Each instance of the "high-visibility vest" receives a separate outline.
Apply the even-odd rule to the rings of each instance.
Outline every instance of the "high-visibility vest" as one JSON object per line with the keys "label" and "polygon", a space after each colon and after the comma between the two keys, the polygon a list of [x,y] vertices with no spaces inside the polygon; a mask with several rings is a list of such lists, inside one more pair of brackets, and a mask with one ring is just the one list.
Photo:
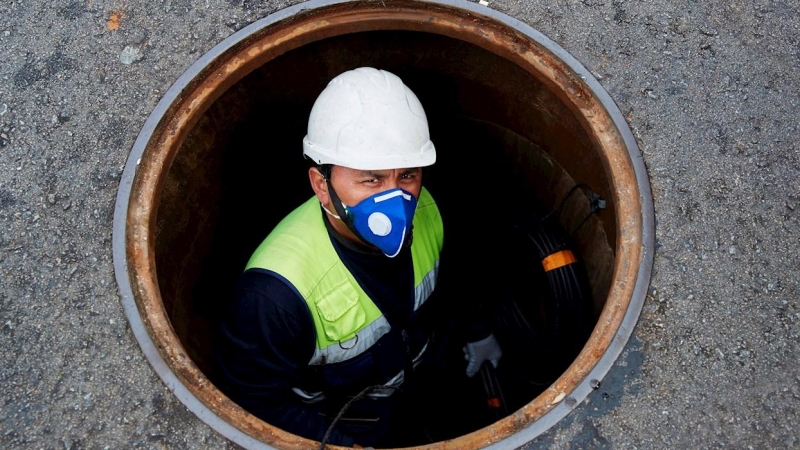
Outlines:
{"label": "high-visibility vest", "polygon": [[[259,268],[271,271],[287,280],[306,302],[313,319],[316,333],[316,348],[308,364],[314,366],[342,362],[360,355],[392,329],[385,316],[368,296],[339,258],[331,242],[317,198],[312,197],[283,219],[254,252],[245,269]],[[420,309],[435,287],[443,238],[442,220],[437,206],[427,190],[422,188],[413,220],[413,238],[411,248],[414,277],[414,310]],[[402,374],[397,375],[395,382],[402,382]]]}

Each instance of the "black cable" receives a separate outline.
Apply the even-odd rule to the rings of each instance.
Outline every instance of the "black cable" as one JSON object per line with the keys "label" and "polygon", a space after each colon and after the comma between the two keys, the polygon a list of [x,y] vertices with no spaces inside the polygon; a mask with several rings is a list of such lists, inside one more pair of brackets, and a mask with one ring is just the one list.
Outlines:
{"label": "black cable", "polygon": [[591,215],[595,214],[606,207],[606,201],[594,191],[586,183],[577,183],[569,190],[556,207],[549,213],[542,217],[541,221],[547,221],[553,217],[556,213],[560,212],[563,207],[572,194],[579,189],[583,190],[588,198],[589,201],[590,213],[585,216],[580,223],[571,230],[569,234],[572,235],[585,224]]}
{"label": "black cable", "polygon": [[574,233],[578,231],[588,220],[593,214],[594,216],[594,212],[591,212],[585,216],[580,223],[576,226],[570,231],[570,235],[574,235]]}
{"label": "black cable", "polygon": [[579,188],[583,188],[588,189],[587,185],[583,183],[579,183],[574,185],[562,199],[559,203],[556,208],[542,218],[541,220],[544,221],[548,220],[549,218],[560,211],[566,202],[573,193]]}
{"label": "black cable", "polygon": [[364,397],[371,392],[377,389],[397,389],[396,387],[384,385],[372,385],[374,386],[369,386],[347,401],[340,410],[329,426],[320,443],[319,450],[324,450],[328,440],[333,430],[338,422],[350,406],[356,401]]}
{"label": "black cable", "polygon": [[[528,355],[538,352],[535,357],[541,356],[540,360],[549,362],[546,367],[531,368],[540,375],[531,374],[524,379],[529,384],[539,386],[549,385],[571,362],[586,342],[594,325],[594,310],[591,290],[585,268],[576,256],[576,261],[550,270],[544,270],[542,265],[534,264],[533,270],[539,271],[547,289],[545,297],[539,298],[534,292],[527,292],[505,305],[498,311],[499,329],[516,335],[507,339],[511,345],[520,345]],[[605,201],[586,184],[578,183],[570,189],[553,210],[539,218],[527,218],[514,223],[514,229],[529,245],[534,261],[540,262],[549,256],[567,250],[575,257],[574,244],[570,237],[594,214],[605,208]],[[589,203],[590,213],[568,233],[553,220],[563,208],[568,200],[579,189],[583,190]],[[539,321],[530,321],[531,308],[526,312],[524,307],[526,301],[534,306],[534,314],[544,314]]]}

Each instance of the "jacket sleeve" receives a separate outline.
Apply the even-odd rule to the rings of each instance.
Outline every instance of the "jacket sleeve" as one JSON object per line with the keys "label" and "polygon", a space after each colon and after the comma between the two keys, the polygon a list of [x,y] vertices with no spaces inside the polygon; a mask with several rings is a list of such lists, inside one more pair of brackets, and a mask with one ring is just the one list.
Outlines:
{"label": "jacket sleeve", "polygon": [[[244,409],[268,423],[288,432],[321,442],[330,423],[316,412],[309,409],[292,391],[292,381],[311,358],[315,345],[313,320],[303,299],[281,280],[266,271],[251,269],[242,274],[225,309],[215,346],[215,357],[219,379],[218,385],[225,394]],[[349,446],[353,445],[353,439],[334,430],[327,442],[331,444]]]}

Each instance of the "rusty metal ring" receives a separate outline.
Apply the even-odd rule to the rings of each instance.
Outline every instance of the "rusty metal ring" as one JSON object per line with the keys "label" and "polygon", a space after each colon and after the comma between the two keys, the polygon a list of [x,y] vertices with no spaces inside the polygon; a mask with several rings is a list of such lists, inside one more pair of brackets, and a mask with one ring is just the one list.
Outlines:
{"label": "rusty metal ring", "polygon": [[234,443],[249,449],[304,448],[314,446],[309,440],[287,433],[252,416],[225,397],[192,362],[175,333],[161,301],[153,253],[153,227],[164,177],[183,139],[211,104],[244,76],[279,55],[311,42],[346,33],[393,29],[431,33],[463,40],[506,58],[540,78],[542,83],[562,98],[594,140],[615,190],[614,215],[618,218],[613,283],[593,337],[569,369],[549,389],[511,416],[485,429],[444,442],[440,448],[505,448],[521,446],[553,426],[588,395],[621,353],[637,322],[650,280],[654,247],[654,213],[647,174],[636,141],[618,107],[589,71],[557,44],[522,22],[484,6],[465,1],[441,0],[379,2],[335,0],[311,0],[279,11],[236,32],[202,56],[170,87],[148,118],[134,143],[122,176],[115,204],[113,237],[114,265],[122,303],[132,330],[148,362],[173,393],[200,419]]}

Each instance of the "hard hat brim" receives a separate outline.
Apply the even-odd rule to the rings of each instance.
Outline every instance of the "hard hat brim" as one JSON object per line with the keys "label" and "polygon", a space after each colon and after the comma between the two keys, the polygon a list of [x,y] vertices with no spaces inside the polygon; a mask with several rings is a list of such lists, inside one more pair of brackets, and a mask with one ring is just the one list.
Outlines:
{"label": "hard hat brim", "polygon": [[345,158],[338,158],[335,152],[321,147],[310,142],[307,135],[303,140],[303,154],[318,164],[331,164],[359,170],[385,170],[403,168],[425,167],[433,165],[436,161],[436,152],[432,141],[428,140],[416,153],[386,156],[378,156],[361,152],[355,159],[353,150],[338,148]]}

